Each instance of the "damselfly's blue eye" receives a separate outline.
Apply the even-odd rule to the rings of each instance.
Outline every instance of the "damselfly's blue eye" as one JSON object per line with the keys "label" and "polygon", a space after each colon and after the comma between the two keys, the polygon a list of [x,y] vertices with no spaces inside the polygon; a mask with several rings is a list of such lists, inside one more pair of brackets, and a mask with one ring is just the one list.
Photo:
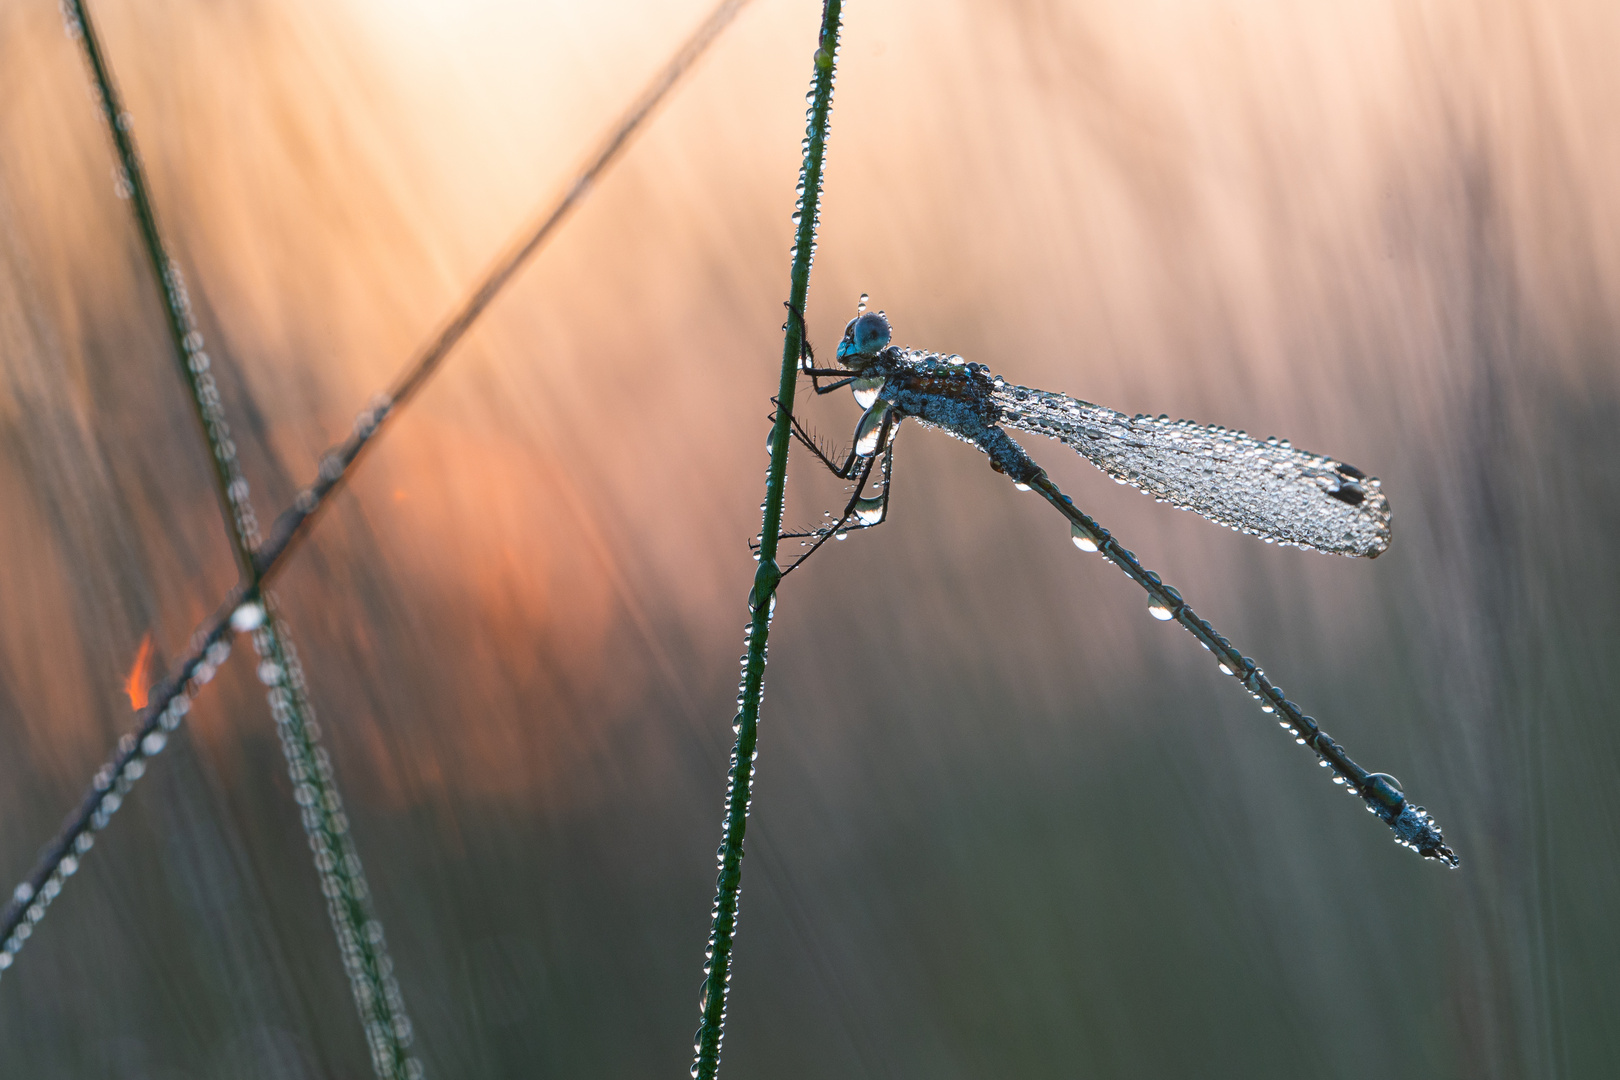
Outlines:
{"label": "damselfly's blue eye", "polygon": [[849,323],[838,349],[839,358],[854,356],[873,356],[889,344],[891,337],[891,329],[888,321],[882,313],[869,312],[859,316]]}

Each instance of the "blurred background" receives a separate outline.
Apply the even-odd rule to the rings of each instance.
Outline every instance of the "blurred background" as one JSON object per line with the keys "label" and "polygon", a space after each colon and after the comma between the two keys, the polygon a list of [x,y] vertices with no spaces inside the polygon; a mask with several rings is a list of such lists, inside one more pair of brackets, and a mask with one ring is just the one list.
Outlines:
{"label": "blurred background", "polygon": [[[1021,439],[1057,481],[1281,683],[1368,767],[1393,772],[1437,816],[1464,865],[1450,873],[1403,850],[1116,570],[1073,549],[1062,521],[956,441],[911,427],[900,438],[890,523],[827,548],[785,583],[774,629],[725,1054],[726,1077],[1585,1077],[1620,1073],[1620,792],[1620,571],[1620,67],[1620,9],[1602,0],[1090,3],[879,2],[849,5],[808,323],[825,357],[865,290],[907,344],[960,353],[1028,386],[1290,438],[1381,476],[1394,510],[1394,546],[1374,564],[1264,546],[1115,486],[1060,444]],[[819,4],[756,0],[360,468],[276,584],[302,652],[430,1077],[683,1076],[691,1058],[770,405],[777,378],[799,143]],[[562,189],[615,117],[705,13],[705,2],[592,4],[109,1],[94,8],[212,354],[261,519],[269,520],[518,229]],[[82,59],[49,2],[0,4],[0,847],[4,884],[19,880],[133,716],[129,692],[156,678],[235,579],[207,472]],[[369,1075],[365,1051],[253,663],[238,654],[128,801],[0,986],[2,1071],[37,1078],[348,1078]],[[812,522],[843,493],[796,453],[787,520]],[[858,410],[841,394],[800,409],[831,440],[847,440]]]}

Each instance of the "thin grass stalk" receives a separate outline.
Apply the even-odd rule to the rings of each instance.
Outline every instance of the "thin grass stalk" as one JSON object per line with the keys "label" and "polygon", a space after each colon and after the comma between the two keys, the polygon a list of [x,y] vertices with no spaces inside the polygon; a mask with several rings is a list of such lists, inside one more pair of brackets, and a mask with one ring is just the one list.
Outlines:
{"label": "thin grass stalk", "polygon": [[790,439],[790,423],[802,347],[803,321],[791,314],[804,312],[813,257],[839,39],[841,0],[825,0],[814,65],[810,105],[795,215],[796,232],[790,280],[790,317],[786,321],[777,408],[772,434],[756,575],[748,599],[750,615],[734,731],[737,737],[731,756],[716,887],[692,1074],[698,1080],[713,1080],[718,1071],[739,899],[744,839],[750,804],[768,634],[781,572],[776,561]]}
{"label": "thin grass stalk", "polygon": [[148,706],[140,713],[136,730],[122,736],[111,759],[96,773],[84,797],[43,851],[30,875],[16,887],[0,915],[0,973],[8,970],[68,878],[76,874],[81,860],[95,843],[95,834],[107,826],[135,782],[146,772],[147,760],[161,751],[190,708],[191,701],[229,655],[233,633],[230,617],[242,594],[235,590],[222,608],[207,620],[193,636],[187,652],[164,681],[150,690]]}
{"label": "thin grass stalk", "polygon": [[[307,721],[302,678],[291,643],[271,608],[267,621],[260,606],[235,626],[262,621],[254,640],[269,657],[260,667],[261,676],[275,670],[279,683],[266,678],[272,712],[282,736],[296,792],[318,789],[318,797],[302,802],[301,817],[329,905],[332,924],[371,1052],[374,1070],[382,1080],[418,1080],[422,1067],[407,1053],[412,1033],[379,924],[369,909],[369,891],[325,751],[317,746],[318,727]],[[261,591],[261,575],[254,558],[260,535],[248,491],[179,266],[166,251],[133,133],[132,117],[125,110],[84,0],[73,0],[69,31],[82,43],[121,165],[121,193],[129,198],[150,261],[165,296],[166,319],[180,372],[190,391],[193,410],[212,460],[216,492],[246,591]],[[127,766],[121,775],[133,782],[145,768],[137,764],[134,777]],[[260,595],[258,605],[269,604],[269,596]],[[331,899],[335,888],[342,901]]]}
{"label": "thin grass stalk", "polygon": [[64,10],[68,35],[79,41],[90,66],[99,106],[114,142],[119,161],[118,194],[129,199],[143,245],[165,299],[164,312],[180,374],[190,392],[194,415],[211,452],[212,478],[235,559],[245,580],[254,581],[253,551],[258,542],[258,526],[212,374],[211,363],[196,324],[180,267],[169,255],[161,235],[139,152],[134,140],[132,117],[124,108],[102,46],[84,0],[73,0]]}
{"label": "thin grass stalk", "polygon": [[[194,632],[184,655],[172,665],[168,676],[149,690],[148,705],[138,713],[134,731],[123,736],[111,757],[96,774],[77,808],[70,813],[0,912],[0,974],[8,969],[68,877],[77,872],[79,862],[145,769],[147,758],[160,752],[189,709],[191,702],[229,653],[236,632],[231,616],[241,612],[245,627],[253,621],[261,592],[302,538],[317,510],[324,505],[371,439],[430,376],[522,266],[543,248],[565,216],[584,198],[642,124],[748,1],[723,0],[627,111],[561,199],[516,238],[427,346],[417,351],[391,385],[394,389],[378,397],[357,417],[350,437],[323,455],[316,479],[275,519],[268,537],[252,552],[257,587],[238,585]],[[67,25],[71,36],[82,34],[84,23],[74,20]],[[378,411],[379,401],[389,401],[389,408]]]}
{"label": "thin grass stalk", "polygon": [[417,1080],[423,1074],[421,1064],[407,1053],[413,1033],[380,924],[372,908],[369,890],[326,750],[319,745],[319,729],[307,698],[304,675],[290,637],[272,599],[266,597],[264,621],[252,634],[261,661],[257,674],[265,684],[294,789],[350,984],[363,1024],[375,1072],[381,1077]]}

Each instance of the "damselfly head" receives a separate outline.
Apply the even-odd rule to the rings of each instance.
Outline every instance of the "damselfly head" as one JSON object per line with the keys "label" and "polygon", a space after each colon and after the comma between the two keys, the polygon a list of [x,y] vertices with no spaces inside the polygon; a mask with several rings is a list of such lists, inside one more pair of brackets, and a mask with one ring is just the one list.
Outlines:
{"label": "damselfly head", "polygon": [[867,367],[891,341],[891,330],[889,322],[881,312],[865,312],[849,322],[837,350],[837,358],[848,368],[859,371]]}

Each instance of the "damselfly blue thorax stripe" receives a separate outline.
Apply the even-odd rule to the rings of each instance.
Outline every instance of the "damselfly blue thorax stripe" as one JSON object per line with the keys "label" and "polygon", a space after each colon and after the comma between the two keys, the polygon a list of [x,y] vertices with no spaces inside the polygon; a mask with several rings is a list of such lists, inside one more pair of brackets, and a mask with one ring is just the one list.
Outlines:
{"label": "damselfly blue thorax stripe", "polygon": [[1037,491],[1069,520],[1075,546],[1105,555],[1148,593],[1150,614],[1179,623],[1215,655],[1221,671],[1236,678],[1300,745],[1309,746],[1338,783],[1356,795],[1395,832],[1398,842],[1454,868],[1459,862],[1426,810],[1409,802],[1392,776],[1363,770],[1250,660],[1189,607],[1181,597],[1071,501],[1002,428],[1009,427],[1058,439],[1080,452],[1111,477],[1223,525],[1273,542],[1350,556],[1377,557],[1390,541],[1390,509],[1377,479],[1335,459],[1297,449],[1284,439],[1259,440],[1221,427],[1124,414],[1064,395],[1010,384],[981,364],[964,362],[959,356],[895,347],[886,315],[867,311],[864,294],[856,317],[847,326],[837,351],[840,368],[818,368],[807,346],[800,365],[819,395],[849,385],[863,409],[851,450],[837,462],[791,417],[794,436],[835,474],[853,482],[853,494],[841,515],[824,526],[781,536],[802,538],[807,549],[784,573],[799,566],[827,540],[886,520],[896,432],[908,417],[976,446],[1021,489]]}

